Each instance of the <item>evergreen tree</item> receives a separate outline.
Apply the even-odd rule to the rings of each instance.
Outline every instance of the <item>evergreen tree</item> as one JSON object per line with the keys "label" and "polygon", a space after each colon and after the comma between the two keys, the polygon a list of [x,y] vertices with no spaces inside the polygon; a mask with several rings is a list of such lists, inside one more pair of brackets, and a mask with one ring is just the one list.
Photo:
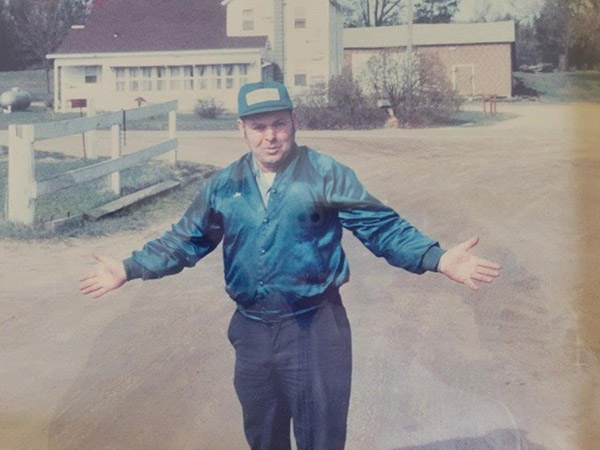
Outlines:
{"label": "evergreen tree", "polygon": [[415,5],[414,23],[449,23],[458,10],[458,6],[459,0],[421,0]]}
{"label": "evergreen tree", "polygon": [[12,22],[8,13],[6,5],[3,0],[0,0],[0,71],[12,70],[16,69],[16,55],[14,31],[14,27],[12,26]]}
{"label": "evergreen tree", "polygon": [[560,0],[546,0],[535,23],[535,29],[540,52],[543,62],[548,62],[557,65],[559,61],[559,57],[563,55],[566,57],[569,49],[572,45],[572,37],[570,31],[570,22],[572,18],[571,11],[567,2]]}

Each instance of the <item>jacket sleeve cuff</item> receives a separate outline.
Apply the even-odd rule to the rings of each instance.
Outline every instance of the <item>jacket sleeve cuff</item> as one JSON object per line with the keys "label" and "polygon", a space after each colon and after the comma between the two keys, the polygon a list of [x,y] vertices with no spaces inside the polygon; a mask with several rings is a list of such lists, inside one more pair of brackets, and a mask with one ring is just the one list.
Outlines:
{"label": "jacket sleeve cuff", "polygon": [[133,279],[142,278],[143,274],[143,267],[131,257],[123,260],[123,262],[125,269],[126,276],[128,281]]}
{"label": "jacket sleeve cuff", "polygon": [[426,271],[437,272],[439,263],[441,256],[446,252],[438,245],[434,245],[427,250],[423,256],[421,262],[421,268]]}

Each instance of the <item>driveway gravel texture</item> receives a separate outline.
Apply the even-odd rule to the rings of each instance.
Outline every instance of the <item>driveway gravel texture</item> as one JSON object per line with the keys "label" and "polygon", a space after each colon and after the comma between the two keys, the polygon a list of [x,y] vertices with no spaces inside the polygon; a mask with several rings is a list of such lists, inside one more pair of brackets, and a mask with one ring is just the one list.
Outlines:
{"label": "driveway gravel texture", "polygon": [[[597,449],[600,438],[600,230],[600,104],[499,104],[499,109],[518,117],[489,126],[404,130],[298,132],[298,140],[353,167],[370,191],[428,234],[437,238],[447,248],[476,234],[482,239],[475,252],[500,263],[504,270],[498,281],[475,292],[433,273],[417,276],[396,269],[371,255],[349,232],[343,237],[352,272],[351,281],[341,289],[353,331],[354,374],[347,443],[348,450],[482,450],[546,450]],[[77,279],[93,265],[92,252],[122,258],[167,228],[171,223],[156,223],[145,230],[97,238],[22,242],[0,241],[0,449],[5,450],[47,449],[210,450],[246,449],[240,408],[232,385],[234,354],[225,334],[235,304],[225,295],[220,248],[182,274],[151,282],[134,281],[96,301],[79,295]],[[237,132],[180,132],[179,159],[224,166],[247,151]],[[36,148],[80,154],[81,136],[37,143]],[[130,132],[127,152],[165,139],[165,132]],[[109,153],[109,132],[97,132],[99,153]]]}

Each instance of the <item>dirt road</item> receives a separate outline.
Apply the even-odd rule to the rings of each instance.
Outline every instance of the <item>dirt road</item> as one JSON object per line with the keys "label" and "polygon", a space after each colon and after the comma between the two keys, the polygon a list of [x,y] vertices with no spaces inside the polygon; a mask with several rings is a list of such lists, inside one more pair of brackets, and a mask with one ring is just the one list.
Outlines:
{"label": "dirt road", "polygon": [[[343,238],[353,275],[342,291],[354,334],[354,374],[347,449],[354,450],[379,449],[425,450],[448,449],[549,450],[596,449],[599,441],[600,393],[600,256],[600,134],[597,129],[600,105],[527,105],[500,105],[520,117],[488,127],[464,127],[427,130],[383,130],[368,132],[301,132],[298,140],[330,154],[353,167],[370,191],[447,247],[477,234],[483,239],[476,252],[502,263],[504,273],[496,283],[475,293],[433,274],[413,276],[376,259],[350,235]],[[78,296],[76,278],[91,265],[90,251],[123,257],[169,225],[157,224],[145,232],[65,242],[0,243],[0,446],[1,450],[42,449],[197,449],[224,450],[244,448],[240,409],[232,387],[233,352],[225,336],[234,305],[225,294],[219,249],[192,269],[160,281],[130,283],[117,292],[96,301]],[[246,150],[236,134],[188,132],[180,134],[180,158],[224,166]],[[77,153],[79,140],[43,143],[49,148]],[[156,133],[132,133],[130,141],[141,145],[161,138]],[[100,148],[106,136],[98,135]]]}

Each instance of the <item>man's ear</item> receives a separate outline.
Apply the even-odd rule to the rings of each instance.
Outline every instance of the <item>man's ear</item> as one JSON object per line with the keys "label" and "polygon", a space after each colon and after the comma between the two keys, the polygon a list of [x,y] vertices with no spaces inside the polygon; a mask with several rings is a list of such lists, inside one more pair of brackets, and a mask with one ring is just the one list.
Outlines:
{"label": "man's ear", "polygon": [[295,111],[291,111],[291,116],[292,122],[294,126],[294,129],[297,129],[298,127],[298,119]]}
{"label": "man's ear", "polygon": [[238,117],[237,122],[238,129],[242,137],[243,138],[247,137],[246,136],[244,123],[242,119]]}

